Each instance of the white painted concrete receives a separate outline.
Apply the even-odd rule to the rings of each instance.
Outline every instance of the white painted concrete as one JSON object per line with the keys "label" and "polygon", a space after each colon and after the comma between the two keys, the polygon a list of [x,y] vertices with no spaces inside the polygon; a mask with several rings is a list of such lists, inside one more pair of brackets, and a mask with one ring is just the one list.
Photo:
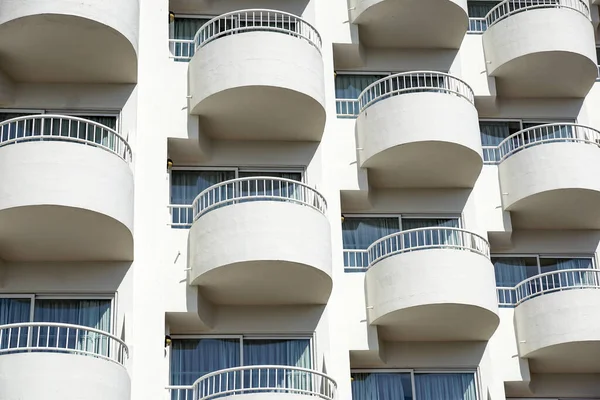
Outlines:
{"label": "white painted concrete", "polygon": [[598,357],[600,356],[600,322],[596,316],[600,307],[600,290],[592,289],[573,289],[560,292],[550,293],[533,298],[522,303],[515,308],[515,325],[520,357],[530,358],[530,365],[535,372],[542,372],[599,373]]}
{"label": "white painted concrete", "polygon": [[258,201],[225,206],[202,215],[191,228],[189,238],[189,284],[201,286],[199,292],[212,302],[219,304],[269,304],[273,305],[290,304],[325,304],[331,292],[331,255],[329,222],[320,212],[307,206],[284,202]]}
{"label": "white painted concrete", "polygon": [[468,20],[466,0],[350,0],[350,6],[352,22],[359,26],[360,41],[370,47],[423,48],[459,48],[467,30]]}
{"label": "white painted concrete", "polygon": [[471,102],[464,98],[443,93],[410,93],[397,95],[380,101],[370,106],[358,116],[356,123],[360,166],[369,170],[370,184],[376,187],[417,187],[428,188],[473,187],[483,165],[481,145],[479,134],[477,111]]}
{"label": "white painted concrete", "polygon": [[23,261],[70,261],[131,260],[133,253],[133,178],[130,166],[118,156],[102,149],[77,143],[36,141],[14,144],[0,148],[0,174],[4,177],[0,182],[0,256],[8,260]]}
{"label": "white painted concrete", "polygon": [[560,143],[547,143],[524,149],[506,158],[498,167],[504,210],[511,212],[513,225],[518,228],[533,229],[598,229],[600,225],[600,209],[596,206],[600,200],[600,183],[595,172],[600,166],[600,148],[594,144]]}
{"label": "white painted concrete", "polygon": [[[509,97],[585,97],[593,85],[598,74],[597,70],[594,40],[594,29],[588,17],[577,11],[567,8],[550,8],[548,9],[534,9],[514,14],[492,25],[483,35],[483,40],[488,74],[495,77],[499,94]],[[556,25],[562,28],[555,29]]]}
{"label": "white painted concrete", "polygon": [[320,51],[306,40],[276,32],[246,32],[216,39],[199,49],[189,65],[189,113],[200,115],[201,126],[206,130],[209,136],[219,139],[255,140],[320,140],[325,122],[323,76],[323,64]]}
{"label": "white painted concrete", "polygon": [[[63,0],[48,2],[43,0],[23,1],[7,0],[0,3],[0,51],[3,55],[2,68],[14,79],[21,82],[81,82],[126,83],[136,82],[137,77],[137,58],[139,19],[139,0]],[[38,68],[42,65],[46,68]]]}
{"label": "white painted concrete", "polygon": [[404,253],[388,257],[371,266],[366,273],[365,288],[370,323],[384,327],[380,332],[390,340],[437,341],[486,340],[491,337],[499,323],[493,268],[489,260],[484,256],[467,251],[444,249],[431,249]]}
{"label": "white painted concrete", "polygon": [[91,357],[68,354],[36,353],[5,354],[0,355],[0,399],[31,399],[49,397],[68,400],[82,399],[99,400],[109,398],[117,400],[130,400],[130,378],[125,368],[121,365],[113,362]]}

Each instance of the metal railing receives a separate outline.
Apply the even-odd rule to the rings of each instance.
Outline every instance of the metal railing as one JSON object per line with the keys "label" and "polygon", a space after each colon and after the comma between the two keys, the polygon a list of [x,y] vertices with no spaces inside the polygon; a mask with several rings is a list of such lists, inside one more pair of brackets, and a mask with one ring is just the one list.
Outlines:
{"label": "metal railing", "polygon": [[513,307],[516,303],[516,292],[514,287],[496,287],[498,304],[501,307]]}
{"label": "metal railing", "polygon": [[175,228],[190,228],[194,220],[193,215],[193,210],[192,205],[170,204],[168,206],[171,218],[170,225]]}
{"label": "metal railing", "polygon": [[317,30],[310,24],[301,18],[295,15],[281,11],[262,9],[249,9],[226,13],[212,19],[205,24],[199,29],[194,38],[194,42],[197,50],[201,47],[214,40],[227,35],[249,32],[264,31],[273,32],[290,35],[305,40],[312,45],[320,52],[322,44],[321,38]]}
{"label": "metal railing", "polygon": [[474,104],[474,94],[469,85],[460,79],[446,73],[431,71],[417,71],[413,72],[401,73],[385,77],[371,84],[360,94],[358,99],[360,112],[362,112],[371,105],[384,99],[397,95],[412,93],[422,93],[426,92],[441,93],[459,96]]}
{"label": "metal railing", "polygon": [[586,126],[570,123],[554,123],[536,126],[522,130],[511,135],[502,141],[498,146],[498,162],[502,162],[512,155],[522,150],[530,147],[547,143],[555,143],[559,142],[568,143],[585,143],[600,147],[600,131]]}
{"label": "metal railing", "polygon": [[338,118],[355,118],[359,113],[359,104],[357,99],[336,99],[336,112]]}
{"label": "metal railing", "polygon": [[126,344],[115,336],[101,330],[88,327],[61,323],[32,322],[0,325],[0,358],[2,354],[28,352],[48,352],[76,354],[95,357],[122,364],[128,356],[128,349]]}
{"label": "metal railing", "polygon": [[470,17],[469,20],[469,24],[467,33],[477,34],[481,34],[487,30],[487,23],[485,18],[480,18]]}
{"label": "metal railing", "polygon": [[482,146],[484,164],[489,164],[494,165],[498,163],[500,159],[499,154],[499,148],[496,146]]}
{"label": "metal railing", "polygon": [[196,197],[192,204],[194,221],[207,212],[216,208],[233,204],[255,201],[272,201],[289,202],[310,207],[324,214],[326,210],[326,200],[319,192],[304,183],[285,178],[265,177],[246,177],[225,181],[207,188]]}
{"label": "metal railing", "polygon": [[511,16],[512,15],[534,9],[561,8],[571,9],[580,13],[590,20],[590,14],[589,7],[584,0],[505,0],[490,10],[486,16],[485,21],[488,29],[498,22]]}
{"label": "metal railing", "polygon": [[344,249],[343,252],[344,263],[345,271],[363,271],[367,269],[369,265],[369,261],[368,252],[366,249],[360,249],[354,250],[348,249]]}
{"label": "metal railing", "polygon": [[407,230],[391,234],[380,239],[375,242],[367,249],[369,260],[369,267],[386,258],[394,255],[409,252],[430,249],[452,249],[469,251],[480,254],[488,258],[490,257],[489,244],[486,239],[479,235],[459,228],[439,227],[427,227]]}
{"label": "metal railing", "polygon": [[516,295],[516,300],[515,304],[518,305],[531,298],[550,293],[567,290],[578,289],[600,289],[600,270],[596,269],[571,269],[569,270],[562,270],[545,273],[532,277],[521,282],[514,288]]}
{"label": "metal railing", "polygon": [[265,393],[295,394],[319,397],[326,400],[333,400],[336,394],[337,384],[333,379],[320,372],[298,367],[275,365],[267,365],[263,366],[246,366],[231,368],[207,374],[198,379],[193,385],[187,387],[183,386],[173,386],[167,387],[171,392],[171,400],[207,400],[220,397],[244,394]]}
{"label": "metal railing", "polygon": [[97,147],[115,154],[127,162],[131,162],[131,150],[127,141],[114,130],[102,124],[81,118],[71,116],[47,114],[40,114],[19,117],[0,122],[0,147],[13,144],[34,141],[60,141],[77,143]]}
{"label": "metal railing", "polygon": [[188,61],[192,58],[195,53],[195,49],[194,40],[178,39],[169,39],[169,45],[170,57],[178,61]]}

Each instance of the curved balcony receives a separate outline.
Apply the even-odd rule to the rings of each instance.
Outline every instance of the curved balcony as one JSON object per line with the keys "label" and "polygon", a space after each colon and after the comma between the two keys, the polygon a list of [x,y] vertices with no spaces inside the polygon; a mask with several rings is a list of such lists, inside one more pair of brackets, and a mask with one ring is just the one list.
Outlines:
{"label": "curved balcony", "polygon": [[371,47],[411,48],[426,48],[437,49],[441,48],[458,49],[467,31],[468,24],[467,1],[463,0],[356,0],[356,7],[352,13],[353,23],[358,24],[360,41],[364,45]]}
{"label": "curved balcony", "polygon": [[135,83],[137,79],[137,57],[139,10],[138,0],[59,0],[50,2],[45,0],[28,0],[26,1],[0,1],[0,52],[2,59],[0,66],[15,82],[78,83]]}
{"label": "curved balcony", "polygon": [[474,233],[455,228],[432,227],[403,231],[385,237],[372,244],[368,250],[369,267],[366,273],[366,288],[369,323],[380,326],[380,333],[385,340],[446,341],[489,340],[499,323],[497,301],[495,295],[495,280],[493,267],[489,258],[489,244],[484,238]]}
{"label": "curved balcony", "polygon": [[392,75],[369,85],[358,98],[360,112],[357,118],[357,129],[360,167],[368,168],[370,186],[378,187],[440,188],[445,187],[460,188],[472,188],[483,166],[482,152],[477,111],[474,105],[474,93],[464,81],[444,73],[424,71]]}
{"label": "curved balcony", "polygon": [[321,53],[321,39],[315,28],[297,16],[279,11],[267,10],[244,10],[224,14],[211,20],[201,27],[194,39],[196,50],[189,66],[190,113],[199,115],[202,127],[209,136],[218,139],[319,141],[322,135],[325,123],[323,63]]}
{"label": "curved balcony", "polygon": [[596,61],[594,28],[590,19],[590,12],[587,0],[505,0],[490,11],[486,17],[487,30],[483,35],[483,41],[488,74],[496,78],[497,90],[500,96],[511,97],[585,97],[593,85],[598,75]]}
{"label": "curved balcony", "polygon": [[0,326],[0,399],[23,399],[48,398],[70,400],[81,399],[81,393],[86,393],[85,399],[96,400],[108,399],[125,400],[130,399],[130,378],[123,364],[128,356],[128,349],[125,343],[118,338],[103,331],[82,326],[54,323],[21,323]]}
{"label": "curved balcony", "polygon": [[131,260],[133,256],[133,178],[129,163],[131,159],[131,151],[126,141],[115,131],[103,125],[77,117],[44,114],[21,117],[0,122],[0,198],[0,258],[15,261],[70,261]]}
{"label": "curved balcony", "polygon": [[527,279],[515,287],[517,303],[515,310],[515,324],[518,340],[520,357],[529,358],[532,371],[541,372],[579,373],[600,372],[598,360],[600,356],[600,322],[597,317],[600,312],[600,270],[592,269],[577,269],[549,272]]}
{"label": "curved balcony", "polygon": [[522,229],[600,229],[600,184],[596,172],[600,166],[600,131],[579,124],[562,124],[548,124],[526,129],[511,135],[498,146],[498,153],[500,158],[499,177],[503,195],[503,208],[511,213],[513,226]]}
{"label": "curved balcony", "polygon": [[213,186],[202,192],[193,203],[194,220],[189,235],[189,280],[192,285],[198,285],[204,297],[216,304],[255,305],[325,304],[332,290],[330,227],[325,215],[326,203],[324,197],[315,190],[299,182],[281,178],[253,177],[230,180]]}
{"label": "curved balcony", "polygon": [[326,400],[334,400],[336,396],[337,384],[332,378],[318,371],[296,367],[276,365],[257,365],[231,368],[210,373],[201,377],[192,386],[174,386],[168,387],[172,394],[171,398],[195,400],[208,400],[214,398],[237,398],[241,396],[252,397],[258,394],[261,399],[312,399],[316,397]]}

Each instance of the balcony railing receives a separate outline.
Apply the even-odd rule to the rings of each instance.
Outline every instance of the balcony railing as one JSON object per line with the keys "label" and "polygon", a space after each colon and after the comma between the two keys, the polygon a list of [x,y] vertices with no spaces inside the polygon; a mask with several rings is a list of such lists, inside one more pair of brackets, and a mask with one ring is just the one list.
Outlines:
{"label": "balcony railing", "polygon": [[582,143],[600,146],[600,131],[586,126],[567,123],[556,123],[541,125],[525,129],[515,133],[508,137],[499,144],[497,155],[500,163],[512,155],[524,149],[534,146],[549,143]]}
{"label": "balcony railing", "polygon": [[355,118],[359,113],[359,105],[357,99],[336,99],[336,113],[338,118]]}
{"label": "balcony railing", "polygon": [[196,51],[212,41],[221,37],[239,33],[260,31],[273,32],[289,35],[305,40],[316,48],[320,52],[322,43],[321,38],[318,32],[312,25],[295,15],[281,11],[262,9],[251,9],[231,12],[219,16],[209,21],[199,29],[194,38],[194,42],[196,47]]}
{"label": "balcony railing", "polygon": [[193,210],[192,205],[171,204],[168,206],[170,213],[171,220],[170,225],[174,228],[190,228],[193,222]]}
{"label": "balcony railing", "polygon": [[487,30],[487,23],[485,18],[479,18],[471,17],[470,19],[469,17],[469,22],[468,33],[477,34],[481,34]]}
{"label": "balcony railing", "polygon": [[411,93],[440,93],[453,95],[461,97],[474,104],[474,94],[471,88],[463,81],[446,73],[430,71],[418,71],[397,74],[386,77],[375,82],[368,86],[360,95],[358,99],[360,112],[362,112],[370,106],[375,103],[393,96]]}
{"label": "balcony railing", "polygon": [[64,353],[95,357],[122,364],[128,356],[128,349],[126,344],[118,338],[106,332],[96,329],[82,326],[59,323],[33,322],[35,323],[20,323],[5,325],[0,325],[0,355],[25,352]]}
{"label": "balcony railing", "polygon": [[560,270],[541,274],[521,282],[515,287],[516,297],[516,306],[531,298],[550,293],[567,290],[578,289],[600,289],[600,270],[594,269],[573,269],[571,270]]}
{"label": "balcony railing", "polygon": [[514,287],[497,287],[497,295],[498,305],[502,307],[511,307],[515,305],[517,300],[516,299],[516,292]]}
{"label": "balcony railing", "polygon": [[408,252],[431,249],[452,249],[469,251],[480,254],[489,258],[489,243],[481,236],[465,230],[457,228],[435,227],[430,227],[426,228],[420,228],[397,232],[382,238],[372,244],[368,249],[370,267],[382,260],[391,256]]}
{"label": "balcony railing", "polygon": [[193,57],[195,53],[195,49],[194,40],[178,39],[169,39],[169,44],[170,58],[172,58],[176,61],[189,61]]}
{"label": "balcony railing", "polygon": [[234,204],[257,201],[266,201],[287,202],[310,207],[324,214],[326,210],[326,200],[319,192],[305,184],[291,179],[267,177],[250,177],[248,178],[240,178],[222,182],[206,189],[197,196],[192,204],[194,221],[204,214],[214,209]]}
{"label": "balcony railing", "polygon": [[102,124],[81,118],[61,115],[43,114],[18,117],[0,122],[0,147],[18,143],[37,141],[56,141],[77,143],[96,147],[110,152],[118,156],[127,162],[131,162],[132,153],[127,141],[114,130]]}
{"label": "balcony railing", "polygon": [[297,367],[268,365],[266,366],[248,366],[232,368],[214,372],[203,376],[190,386],[173,386],[167,387],[171,392],[171,400],[207,400],[220,397],[237,395],[261,393],[270,393],[300,395],[319,397],[325,400],[334,400],[337,387],[335,380],[320,372]]}
{"label": "balcony railing", "polygon": [[534,9],[563,8],[574,10],[580,13],[589,19],[590,17],[590,11],[586,1],[582,0],[505,0],[490,10],[484,19],[488,29],[498,22],[515,14]]}
{"label": "balcony railing", "polygon": [[469,251],[477,253],[489,258],[490,256],[489,244],[486,239],[479,235],[459,228],[437,227],[426,227],[397,232],[384,237],[375,242],[365,250],[344,250],[344,261],[345,271],[364,271],[378,262],[388,257],[399,254],[415,251],[433,249],[448,249]]}

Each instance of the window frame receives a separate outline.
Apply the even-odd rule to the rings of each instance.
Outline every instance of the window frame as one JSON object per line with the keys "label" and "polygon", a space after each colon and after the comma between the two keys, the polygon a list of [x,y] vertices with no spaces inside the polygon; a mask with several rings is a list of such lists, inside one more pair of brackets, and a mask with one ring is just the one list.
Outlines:
{"label": "window frame", "polygon": [[559,253],[555,254],[541,253],[517,253],[513,254],[505,253],[495,254],[497,253],[490,253],[490,260],[497,258],[536,258],[537,262],[537,273],[535,276],[542,274],[541,269],[540,259],[552,259],[571,258],[590,259],[592,262],[592,268],[589,269],[598,270],[598,264],[596,258],[596,254],[584,253]]}
{"label": "window frame", "polygon": [[41,294],[29,293],[19,293],[15,294],[7,293],[0,293],[0,298],[18,299],[29,298],[31,299],[29,321],[26,323],[34,323],[35,303],[36,300],[98,300],[110,300],[110,310],[111,314],[110,323],[110,329],[108,333],[116,336],[117,314],[117,293],[111,294],[99,294],[95,293],[91,294],[75,294],[45,293]]}
{"label": "window frame", "polygon": [[85,116],[114,117],[116,121],[116,126],[115,131],[121,134],[121,111],[108,109],[104,110],[90,110],[56,109],[49,108],[47,109],[20,109],[0,108],[0,114],[20,113],[25,114],[35,115],[56,114],[76,117]]}

